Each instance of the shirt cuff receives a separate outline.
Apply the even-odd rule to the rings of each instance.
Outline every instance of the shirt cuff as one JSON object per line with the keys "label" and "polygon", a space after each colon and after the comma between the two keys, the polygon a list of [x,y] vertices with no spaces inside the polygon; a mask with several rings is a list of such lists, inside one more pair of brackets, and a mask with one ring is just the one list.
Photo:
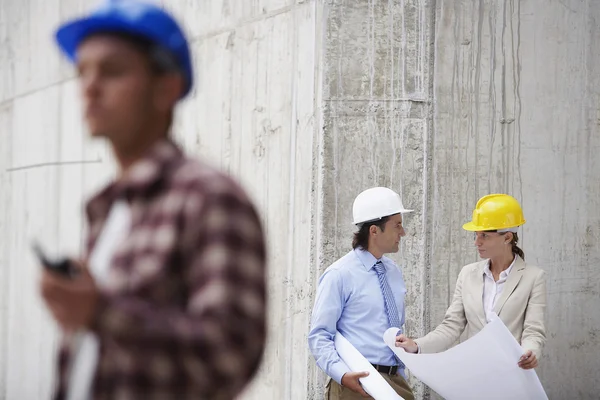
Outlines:
{"label": "shirt cuff", "polygon": [[342,378],[346,373],[351,372],[349,368],[347,367],[343,361],[340,361],[333,364],[332,365],[330,369],[330,374],[331,378],[341,385]]}

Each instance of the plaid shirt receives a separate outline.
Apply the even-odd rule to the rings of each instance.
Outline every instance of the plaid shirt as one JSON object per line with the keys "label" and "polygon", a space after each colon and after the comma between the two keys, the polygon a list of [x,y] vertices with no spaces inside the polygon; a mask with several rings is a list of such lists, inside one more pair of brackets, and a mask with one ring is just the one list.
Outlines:
{"label": "plaid shirt", "polygon": [[[86,248],[88,257],[102,229],[114,200],[127,199],[132,215],[131,232],[118,248],[111,263],[107,285],[101,289],[100,303],[92,328],[100,343],[100,355],[93,386],[93,399],[170,399],[232,399],[239,393],[258,369],[265,343],[266,330],[265,247],[263,232],[257,213],[241,188],[227,176],[204,164],[186,158],[171,141],[161,141],[120,180],[110,185],[91,200],[86,208],[90,231]],[[71,356],[69,339],[65,338],[59,360],[59,383],[55,399],[65,398]]]}

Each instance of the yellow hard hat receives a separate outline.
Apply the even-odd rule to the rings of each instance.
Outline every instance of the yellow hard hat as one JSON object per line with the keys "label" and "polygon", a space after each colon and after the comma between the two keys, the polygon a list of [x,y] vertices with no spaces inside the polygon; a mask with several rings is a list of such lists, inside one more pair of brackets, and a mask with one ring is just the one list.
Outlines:
{"label": "yellow hard hat", "polygon": [[491,194],[483,197],[478,201],[472,215],[472,221],[463,225],[463,229],[470,231],[487,231],[496,230],[500,231],[517,230],[513,228],[523,225],[526,222],[523,216],[523,213],[519,203],[514,197],[504,194]]}

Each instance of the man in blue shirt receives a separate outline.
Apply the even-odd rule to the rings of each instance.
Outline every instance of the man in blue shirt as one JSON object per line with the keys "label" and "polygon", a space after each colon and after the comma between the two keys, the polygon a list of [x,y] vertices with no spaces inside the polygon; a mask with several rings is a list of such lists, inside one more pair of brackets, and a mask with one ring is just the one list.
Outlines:
{"label": "man in blue shirt", "polygon": [[405,379],[404,366],[382,339],[383,334],[390,327],[402,327],[405,318],[404,301],[406,289],[401,271],[392,260],[384,256],[385,253],[397,253],[401,237],[406,236],[402,223],[402,214],[412,211],[404,209],[399,195],[388,188],[378,187],[366,190],[358,195],[353,204],[354,223],[359,230],[354,235],[351,251],[331,265],[320,278],[308,337],[309,347],[319,367],[330,377],[326,386],[325,400],[345,400],[369,397],[358,380],[368,375],[365,371],[351,371],[341,359],[335,347],[334,338],[337,330],[367,359],[400,396],[406,400],[414,400],[413,392]]}

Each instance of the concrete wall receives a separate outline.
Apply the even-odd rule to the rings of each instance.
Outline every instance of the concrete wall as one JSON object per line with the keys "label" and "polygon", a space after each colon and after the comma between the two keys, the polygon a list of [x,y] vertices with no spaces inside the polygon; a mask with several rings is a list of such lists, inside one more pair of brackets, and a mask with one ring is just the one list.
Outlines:
{"label": "concrete wall", "polygon": [[352,200],[359,191],[374,184],[391,185],[403,191],[404,202],[418,210],[408,221],[409,234],[397,259],[403,264],[408,283],[408,332],[417,336],[435,327],[441,321],[452,296],[460,267],[477,259],[470,235],[461,230],[478,198],[492,192],[510,192],[522,202],[528,221],[521,234],[528,261],[548,270],[548,344],[538,372],[550,398],[596,399],[599,344],[600,243],[600,184],[599,80],[598,73],[600,53],[594,45],[599,35],[600,4],[592,1],[407,1],[337,1],[330,3],[325,40],[323,100],[324,138],[321,253],[318,265],[322,268],[348,250],[351,231],[349,224]]}
{"label": "concrete wall", "polygon": [[318,128],[315,111],[318,82],[317,23],[320,8],[315,1],[273,0],[228,2],[211,0],[202,2],[165,2],[178,15],[182,15],[193,37],[198,79],[193,98],[184,105],[174,130],[179,139],[190,152],[209,159],[241,180],[262,211],[269,242],[270,265],[269,278],[270,307],[269,314],[270,342],[260,375],[244,397],[258,399],[305,399],[309,357],[306,340],[314,270],[310,248],[313,226],[315,143],[313,139]]}
{"label": "concrete wall", "polygon": [[470,236],[460,230],[461,223],[470,217],[471,208],[479,196],[491,192],[508,192],[521,200],[527,221],[522,236],[527,261],[540,266],[548,272],[547,349],[538,372],[550,398],[597,399],[600,344],[600,297],[600,185],[599,72],[600,52],[596,44],[600,36],[600,3],[593,1],[437,1],[436,14],[434,89],[435,108],[429,229],[431,262],[430,313],[429,322],[432,327],[441,320],[461,264],[476,260]]}
{"label": "concrete wall", "polygon": [[[315,112],[318,81],[318,40],[321,6],[314,1],[291,0],[229,1],[207,1],[200,2],[178,1],[164,2],[166,6],[183,19],[189,31],[196,60],[196,86],[193,96],[182,105],[174,130],[177,138],[191,154],[206,158],[240,179],[263,212],[263,217],[269,239],[270,267],[270,342],[260,376],[244,397],[257,399],[282,398],[306,399],[309,357],[306,340],[314,270],[310,244],[314,225],[314,136],[318,126]],[[0,0],[0,264],[3,268],[0,283],[0,399],[23,400],[46,398],[53,382],[52,369],[56,330],[42,306],[37,291],[38,266],[31,255],[29,239],[39,237],[48,248],[78,252],[82,234],[81,201],[112,175],[114,167],[106,148],[87,139],[81,122],[76,83],[71,68],[61,60],[50,35],[60,21],[80,13],[95,2],[80,0]]]}
{"label": "concrete wall", "polygon": [[1,0],[0,5],[0,307],[0,399],[46,399],[51,387],[56,331],[41,303],[37,291],[39,267],[34,261],[30,247],[32,239],[38,239],[50,250],[60,249],[73,252],[79,249],[82,227],[80,207],[82,197],[110,175],[112,170],[109,154],[103,146],[88,143],[83,134],[75,82],[70,79],[73,72],[62,63],[51,42],[51,30],[57,21],[77,11],[74,2],[44,1],[11,1]]}
{"label": "concrete wall", "polygon": [[[184,20],[194,44],[197,83],[193,96],[182,105],[174,131],[189,152],[212,161],[240,179],[261,208],[270,241],[270,342],[261,372],[243,399],[316,399],[321,397],[323,378],[307,350],[306,335],[316,282],[321,270],[350,248],[352,199],[366,187],[385,184],[402,191],[405,204],[417,211],[407,219],[408,235],[395,259],[403,265],[408,287],[407,329],[411,335],[422,335],[439,323],[449,302],[460,266],[477,259],[469,235],[460,229],[479,196],[494,191],[510,192],[523,202],[527,220],[522,236],[527,260],[548,270],[548,348],[538,372],[551,398],[597,398],[595,375],[599,366],[600,220],[600,161],[599,52],[593,45],[599,35],[600,6],[593,0],[507,0],[503,2],[455,0],[236,0],[177,1],[162,2]],[[38,269],[29,251],[29,239],[37,236],[52,249],[77,251],[82,240],[81,200],[110,177],[115,169],[105,146],[87,140],[80,118],[76,81],[52,45],[50,34],[58,22],[86,9],[91,2],[83,0],[0,0],[0,307],[0,399],[45,399],[52,383],[51,367],[56,333],[36,293]],[[415,382],[419,397],[430,395]]]}

